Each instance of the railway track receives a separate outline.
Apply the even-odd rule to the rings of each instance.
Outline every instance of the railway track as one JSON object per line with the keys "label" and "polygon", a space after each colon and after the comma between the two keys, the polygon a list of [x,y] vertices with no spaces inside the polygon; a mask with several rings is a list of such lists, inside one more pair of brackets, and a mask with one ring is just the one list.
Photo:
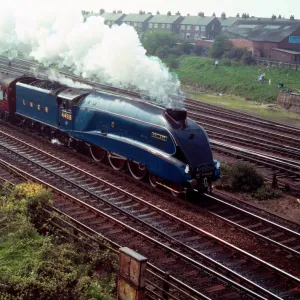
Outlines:
{"label": "railway track", "polygon": [[[137,227],[134,220],[130,221],[130,216],[122,217],[116,210],[113,214],[114,216],[108,215],[109,211],[99,204],[95,205],[95,198],[88,202],[86,197],[84,200],[77,192],[77,198],[68,194],[59,192],[61,187],[57,188],[58,184],[47,178],[47,182],[33,177],[31,169],[24,171],[24,167],[21,169],[8,163],[1,159],[0,163],[7,165],[19,173],[25,173],[27,178],[31,178],[49,187],[57,192],[64,195],[54,200],[54,207],[56,211],[67,215],[86,226],[90,228],[114,243],[118,243],[120,246],[125,245],[138,250],[146,256],[163,270],[167,270],[175,280],[179,281],[178,278],[183,279],[185,284],[190,285],[196,292],[197,297],[193,299],[212,299],[221,298],[226,299],[232,297],[236,299],[264,299],[264,297],[260,296],[228,278],[185,255],[168,246],[168,243],[163,243],[162,239],[159,240],[149,237],[149,232],[143,228],[135,229]],[[106,190],[106,197],[110,194]],[[126,224],[121,220],[126,220]]]}
{"label": "railway track", "polygon": [[202,113],[204,112],[209,115],[216,115],[224,119],[224,118],[229,119],[234,121],[238,120],[240,122],[248,124],[254,127],[260,127],[267,128],[272,131],[284,133],[290,135],[294,135],[300,137],[300,129],[297,127],[263,119],[258,117],[252,116],[241,112],[237,112],[229,109],[206,103],[197,101],[192,99],[186,98],[185,103],[186,108],[191,111],[198,113]]}
{"label": "railway track", "polygon": [[269,130],[258,128],[252,127],[247,124],[245,124],[235,121],[229,121],[221,117],[211,116],[206,115],[201,113],[195,113],[189,110],[189,116],[194,119],[197,123],[205,128],[206,124],[217,126],[217,127],[237,131],[252,137],[253,136],[259,138],[263,138],[266,142],[270,141],[272,142],[277,141],[275,142],[280,142],[284,141],[284,145],[297,148],[299,147],[299,136],[290,136],[278,133],[275,133]]}
{"label": "railway track", "polygon": [[[106,238],[96,230],[89,227],[82,223],[80,218],[74,218],[67,213],[62,212],[59,208],[51,207],[44,207],[43,210],[47,218],[51,217],[51,225],[58,229],[63,236],[70,240],[69,236],[74,240],[84,243],[91,247],[98,249],[99,246],[103,248],[108,249],[115,254],[119,254],[119,250],[121,246],[113,241]],[[165,296],[167,293],[171,298],[178,299],[189,299],[193,300],[198,299],[204,299],[209,300],[210,298],[199,292],[198,292],[176,278],[156,267],[152,264],[148,262],[146,272],[146,296],[155,295],[158,299]],[[0,185],[2,186],[6,185],[10,189],[16,184],[27,181],[33,181],[43,185],[51,189],[54,194],[55,203],[65,202],[66,198],[77,207],[75,208],[82,209],[86,204],[78,199],[67,194],[61,191],[55,187],[7,163],[0,159]],[[257,297],[249,297],[249,299],[253,299]],[[166,281],[168,286],[166,291]],[[96,215],[94,211],[92,216]],[[103,222],[102,218],[99,223]],[[52,214],[54,211],[55,215]],[[97,225],[96,223],[92,225]],[[149,299],[154,299],[150,297]]]}
{"label": "railway track", "polygon": [[212,149],[220,152],[229,153],[233,156],[239,157],[252,162],[263,165],[279,172],[284,173],[292,179],[300,182],[300,162],[295,161],[288,159],[275,157],[264,153],[255,151],[245,148],[237,146],[230,144],[224,143],[214,140],[210,140],[212,145]]}
{"label": "railway track", "polygon": [[267,244],[274,246],[274,251],[280,251],[282,255],[293,262],[296,259],[300,259],[300,233],[296,231],[268,220],[268,219],[247,211],[216,197],[205,194],[206,202],[201,202],[201,206],[211,213],[213,215],[232,224],[244,232],[247,232],[257,237]]}
{"label": "railway track", "polygon": [[[195,283],[195,276],[200,278],[204,267],[223,274],[264,296],[279,298],[284,297],[297,297],[300,280],[253,256],[189,224],[130,194],[73,166],[1,132],[1,155],[11,162],[20,166],[28,172],[37,173],[46,181],[52,182],[61,190],[67,189],[69,193],[80,197],[82,201],[105,214],[100,224],[98,214],[80,209],[68,200],[60,201],[57,205],[62,211],[78,218],[88,226],[92,227],[94,222],[99,225],[95,226],[104,234],[108,232],[116,239],[121,239],[121,246],[125,241],[131,247],[160,265],[163,269],[167,269],[178,276],[185,275],[181,279],[185,277],[189,285],[197,289],[201,288],[197,279]],[[119,222],[126,220],[124,231],[120,229],[120,222],[117,228],[111,224],[111,215]],[[213,291],[219,293],[227,289],[218,283]],[[167,256],[183,254],[185,258],[174,257],[170,260],[161,254],[167,252]],[[130,235],[128,226],[133,229],[135,238]],[[178,261],[182,262],[182,258],[188,265],[178,265]],[[233,286],[233,281],[226,284]],[[188,270],[182,273],[177,270]],[[160,255],[153,258],[155,253]],[[146,249],[140,245],[147,245]]]}
{"label": "railway track", "polygon": [[278,146],[278,143],[268,142],[267,143],[263,140],[258,138],[252,138],[251,140],[246,136],[237,132],[224,132],[222,133],[216,130],[210,129],[210,125],[206,126],[206,131],[209,135],[209,137],[219,141],[232,143],[236,143],[235,144],[260,150],[265,152],[266,154],[269,153],[269,155],[274,154],[278,154],[278,157],[283,158],[289,157],[290,158],[296,160],[300,162],[300,148],[296,148],[283,145]]}

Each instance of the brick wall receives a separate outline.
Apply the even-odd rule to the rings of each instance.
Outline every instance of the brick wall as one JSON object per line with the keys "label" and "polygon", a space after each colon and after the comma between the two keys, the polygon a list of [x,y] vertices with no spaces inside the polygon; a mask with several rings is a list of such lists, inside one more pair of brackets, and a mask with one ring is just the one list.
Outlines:
{"label": "brick wall", "polygon": [[287,62],[295,62],[296,58],[297,57],[293,54],[291,54],[279,51],[273,50],[271,50],[271,59],[276,61]]}
{"label": "brick wall", "polygon": [[211,46],[213,42],[212,40],[200,40],[196,42],[196,45],[207,47],[211,47]]}

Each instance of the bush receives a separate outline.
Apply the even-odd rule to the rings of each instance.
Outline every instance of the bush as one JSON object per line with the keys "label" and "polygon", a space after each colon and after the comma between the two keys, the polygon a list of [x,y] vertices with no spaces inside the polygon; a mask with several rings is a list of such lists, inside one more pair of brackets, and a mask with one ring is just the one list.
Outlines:
{"label": "bush", "polygon": [[233,65],[232,64],[232,61],[230,59],[226,58],[222,58],[220,62],[220,65],[229,66]]}
{"label": "bush", "polygon": [[196,45],[193,51],[197,56],[201,56],[200,55],[205,53],[206,52],[208,48],[204,46],[200,45]]}
{"label": "bush", "polygon": [[263,176],[259,173],[257,171],[252,165],[245,163],[236,163],[231,169],[229,175],[229,182],[233,190],[237,191],[246,192],[251,192],[256,190],[263,186],[264,182],[264,180]]}
{"label": "bush", "polygon": [[[115,273],[117,269],[117,257],[101,249],[91,250],[79,243],[65,243],[64,235],[55,230],[55,238],[50,235],[41,235],[30,221],[39,219],[37,215],[45,204],[51,204],[51,194],[41,186],[33,183],[25,183],[15,187],[12,191],[6,188],[0,191],[0,239],[1,243],[0,252],[1,261],[0,268],[0,299],[12,300],[17,299],[39,300],[62,299],[68,300],[75,299],[114,299],[108,295],[115,291]],[[108,275],[104,278],[94,270],[104,270]]]}
{"label": "bush", "polygon": [[177,69],[179,67],[179,63],[176,56],[174,55],[171,55],[167,56],[164,60],[164,61],[169,68],[173,69]]}
{"label": "bush", "polygon": [[228,48],[229,43],[228,42],[228,38],[225,36],[221,35],[217,35],[215,38],[213,43],[209,50],[209,53],[211,57],[216,58],[220,58]]}
{"label": "bush", "polygon": [[238,60],[242,58],[243,56],[244,55],[248,53],[248,50],[245,48],[232,47],[229,51],[225,52],[223,55],[224,58],[234,59],[238,59]]}
{"label": "bush", "polygon": [[254,199],[263,200],[278,198],[280,198],[281,194],[282,194],[280,190],[274,189],[270,187],[262,186],[264,187],[259,188],[256,192],[252,194],[252,196]]}
{"label": "bush", "polygon": [[255,59],[247,53],[246,53],[242,56],[241,60],[244,65],[251,65],[256,63]]}

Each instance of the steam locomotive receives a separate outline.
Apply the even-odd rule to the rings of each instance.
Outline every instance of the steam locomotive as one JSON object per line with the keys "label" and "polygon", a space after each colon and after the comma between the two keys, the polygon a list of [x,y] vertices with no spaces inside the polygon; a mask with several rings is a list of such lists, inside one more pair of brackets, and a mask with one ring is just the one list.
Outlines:
{"label": "steam locomotive", "polygon": [[132,176],[137,180],[142,180],[147,176],[152,186],[163,186],[176,195],[180,194],[188,190],[203,192],[207,190],[213,181],[220,177],[220,163],[213,159],[211,150],[207,135],[203,128],[187,117],[187,110],[181,109],[163,108],[152,103],[134,99],[109,92],[72,88],[64,86],[56,82],[45,81],[30,77],[4,73],[0,73],[0,118],[32,128],[52,138],[58,139],[62,143],[74,149],[83,144],[87,147],[93,159],[97,162],[107,159],[113,169],[120,170],[127,167]]}

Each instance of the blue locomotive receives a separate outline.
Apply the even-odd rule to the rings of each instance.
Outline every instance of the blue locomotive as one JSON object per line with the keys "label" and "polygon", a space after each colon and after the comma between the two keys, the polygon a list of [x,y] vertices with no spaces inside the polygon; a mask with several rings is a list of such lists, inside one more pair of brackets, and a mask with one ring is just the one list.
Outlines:
{"label": "blue locomotive", "polygon": [[[83,143],[87,146],[94,160],[100,162],[107,158],[111,166],[116,170],[120,170],[127,166],[130,173],[136,180],[143,180],[147,175],[152,186],[163,186],[176,195],[188,190],[206,191],[210,184],[220,176],[220,167],[219,162],[213,159],[211,150],[207,135],[203,128],[187,117],[187,110],[181,109],[163,108],[152,103],[134,99],[109,92],[69,88],[56,83],[28,77],[20,77],[2,74],[0,78],[1,90],[8,90],[10,96],[5,99],[0,100],[0,115],[6,119],[10,118],[22,122],[23,126],[28,126],[57,139],[62,143],[74,148]],[[1,102],[6,104],[1,111]]]}

